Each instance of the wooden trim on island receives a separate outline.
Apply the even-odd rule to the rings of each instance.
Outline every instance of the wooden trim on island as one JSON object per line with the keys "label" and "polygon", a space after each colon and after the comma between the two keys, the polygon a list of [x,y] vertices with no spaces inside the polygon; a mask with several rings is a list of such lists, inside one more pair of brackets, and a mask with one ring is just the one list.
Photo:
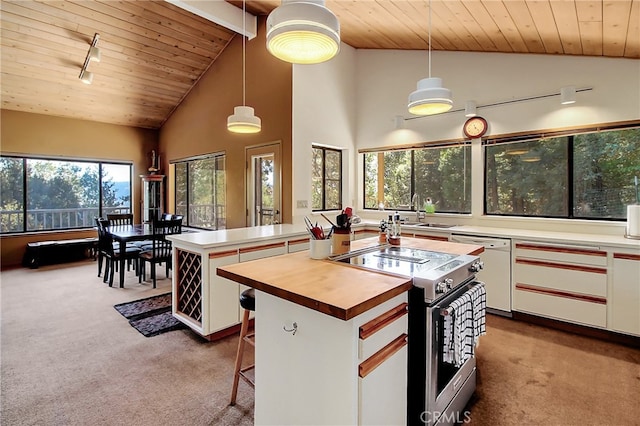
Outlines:
{"label": "wooden trim on island", "polygon": [[608,300],[604,297],[588,295],[572,292],[542,287],[519,283],[516,283],[515,288],[518,290],[531,292],[577,300],[581,301],[606,305]]}
{"label": "wooden trim on island", "polygon": [[359,339],[366,339],[394,321],[408,314],[407,306],[408,308],[408,303],[403,303],[371,320],[359,327]]}
{"label": "wooden trim on island", "polygon": [[216,252],[209,253],[209,259],[213,259],[218,258],[230,256],[234,255],[238,255],[238,250],[236,249],[232,249],[234,250],[231,250]]}
{"label": "wooden trim on island", "polygon": [[371,372],[405,346],[407,345],[407,334],[402,334],[381,349],[366,360],[361,363],[358,368],[359,372],[359,377],[362,378],[366,377]]}

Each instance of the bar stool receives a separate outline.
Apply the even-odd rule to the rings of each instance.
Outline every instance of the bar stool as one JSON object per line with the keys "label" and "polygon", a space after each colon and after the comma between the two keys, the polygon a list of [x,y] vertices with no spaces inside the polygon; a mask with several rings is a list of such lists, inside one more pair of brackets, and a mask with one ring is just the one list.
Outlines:
{"label": "bar stool", "polygon": [[250,365],[242,368],[242,363],[245,346],[245,342],[254,347],[255,347],[255,331],[249,332],[249,320],[250,312],[255,310],[255,292],[253,287],[242,292],[239,299],[241,307],[245,309],[242,321],[234,370],[234,377],[230,405],[235,405],[239,381],[240,376],[255,389],[255,384],[252,378],[245,374],[247,372],[255,368],[255,364]]}

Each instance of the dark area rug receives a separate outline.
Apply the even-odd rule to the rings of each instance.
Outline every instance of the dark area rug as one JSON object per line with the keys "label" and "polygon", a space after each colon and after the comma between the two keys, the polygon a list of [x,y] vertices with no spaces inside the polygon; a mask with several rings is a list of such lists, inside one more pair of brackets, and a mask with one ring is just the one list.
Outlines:
{"label": "dark area rug", "polygon": [[130,325],[146,337],[150,337],[174,330],[187,329],[185,325],[173,317],[171,313],[171,293],[159,295],[139,300],[115,305],[114,308],[122,315],[129,320]]}

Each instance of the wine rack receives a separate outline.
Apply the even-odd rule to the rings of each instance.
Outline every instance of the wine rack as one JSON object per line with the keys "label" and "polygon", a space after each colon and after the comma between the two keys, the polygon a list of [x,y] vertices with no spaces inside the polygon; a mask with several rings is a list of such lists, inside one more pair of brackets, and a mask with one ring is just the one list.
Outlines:
{"label": "wine rack", "polygon": [[201,275],[202,264],[201,255],[178,249],[178,293],[177,297],[178,301],[177,311],[192,319],[201,325],[202,323],[202,273]]}

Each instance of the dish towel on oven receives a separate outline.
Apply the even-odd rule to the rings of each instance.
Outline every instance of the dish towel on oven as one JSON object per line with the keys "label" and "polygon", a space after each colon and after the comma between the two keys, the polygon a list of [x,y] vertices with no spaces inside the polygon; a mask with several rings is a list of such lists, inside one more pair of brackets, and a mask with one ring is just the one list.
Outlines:
{"label": "dish towel on oven", "polygon": [[484,284],[480,282],[451,303],[448,308],[448,314],[444,318],[443,361],[460,367],[465,362],[474,355],[475,347],[480,336],[486,334],[485,318],[486,304],[486,292]]}

